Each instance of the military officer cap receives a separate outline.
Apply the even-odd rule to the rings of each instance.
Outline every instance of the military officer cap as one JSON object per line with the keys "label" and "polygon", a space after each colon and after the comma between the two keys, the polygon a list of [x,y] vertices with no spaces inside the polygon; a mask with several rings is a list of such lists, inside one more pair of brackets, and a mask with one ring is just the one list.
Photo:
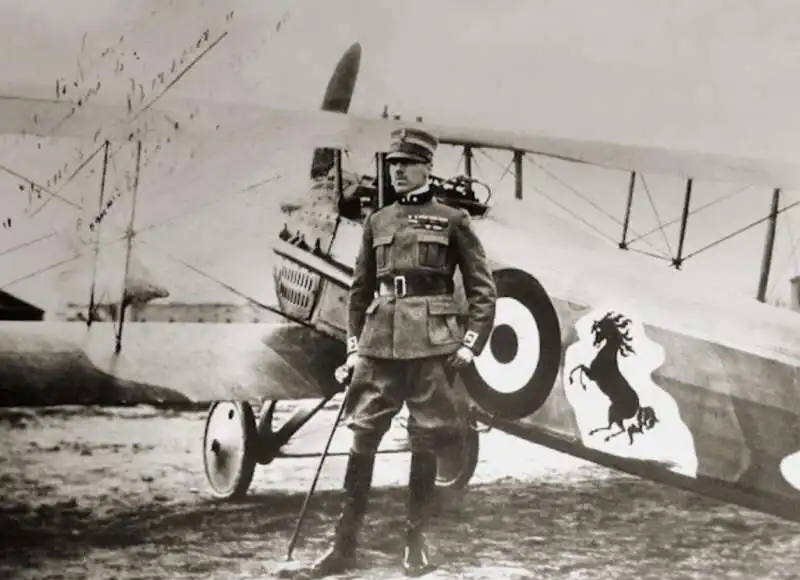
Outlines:
{"label": "military officer cap", "polygon": [[417,128],[401,128],[393,131],[390,136],[391,139],[390,150],[386,158],[387,161],[402,160],[402,159],[425,163],[432,163],[434,154],[438,145],[438,139],[433,135],[427,132]]}

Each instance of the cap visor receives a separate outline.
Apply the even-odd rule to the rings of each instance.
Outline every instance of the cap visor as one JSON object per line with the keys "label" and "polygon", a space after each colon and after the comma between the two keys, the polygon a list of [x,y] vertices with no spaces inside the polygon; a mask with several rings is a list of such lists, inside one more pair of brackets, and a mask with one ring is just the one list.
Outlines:
{"label": "cap visor", "polygon": [[422,157],[407,153],[401,152],[392,152],[387,155],[386,158],[387,161],[400,160],[408,160],[417,162],[422,163],[426,163],[429,161]]}

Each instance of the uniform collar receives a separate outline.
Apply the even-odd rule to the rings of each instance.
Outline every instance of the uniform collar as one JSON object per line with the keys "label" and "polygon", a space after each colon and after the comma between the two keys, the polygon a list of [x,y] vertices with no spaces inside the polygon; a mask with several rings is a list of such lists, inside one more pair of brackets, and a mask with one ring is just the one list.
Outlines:
{"label": "uniform collar", "polygon": [[430,182],[428,181],[422,186],[407,193],[398,199],[398,203],[405,205],[420,205],[430,201],[433,196],[432,192],[430,190]]}

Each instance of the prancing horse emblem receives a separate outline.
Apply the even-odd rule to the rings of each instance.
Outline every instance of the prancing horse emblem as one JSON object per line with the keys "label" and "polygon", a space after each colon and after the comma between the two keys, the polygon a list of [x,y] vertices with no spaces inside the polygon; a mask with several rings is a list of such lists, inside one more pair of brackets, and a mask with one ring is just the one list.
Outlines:
{"label": "prancing horse emblem", "polygon": [[[580,385],[586,390],[583,375],[589,378],[611,400],[608,412],[608,425],[590,430],[589,436],[602,431],[610,431],[615,425],[619,427],[619,431],[606,435],[605,442],[627,432],[630,445],[634,440],[634,435],[653,428],[658,421],[655,411],[651,406],[641,406],[639,396],[620,371],[617,354],[626,357],[635,352],[631,344],[632,339],[629,329],[631,321],[621,314],[607,313],[593,324],[591,329],[594,336],[593,346],[597,347],[604,342],[598,353],[588,367],[582,364],[577,365],[569,372],[569,383],[573,385],[573,374],[580,371]],[[634,423],[625,428],[624,420],[636,419]]]}

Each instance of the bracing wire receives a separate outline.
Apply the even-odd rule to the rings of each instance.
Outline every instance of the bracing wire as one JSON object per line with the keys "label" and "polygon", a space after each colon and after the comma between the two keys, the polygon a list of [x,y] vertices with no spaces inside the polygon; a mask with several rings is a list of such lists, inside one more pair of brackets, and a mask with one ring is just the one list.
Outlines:
{"label": "bracing wire", "polygon": [[[686,255],[683,259],[685,261],[690,258],[697,255],[749,230],[771,218],[768,215],[736,230],[726,235],[719,239],[704,246],[693,252]],[[800,201],[797,201],[778,210],[777,215],[781,214],[798,205],[800,205]]]}
{"label": "bracing wire", "polygon": [[[209,206],[224,201],[232,196],[242,194],[273,181],[281,179],[282,174],[276,174],[233,193],[226,190],[221,194],[185,210],[167,220],[152,223],[137,228],[138,232],[154,229],[195,213]],[[0,257],[63,234],[58,232],[50,232],[32,240],[25,241],[0,252]],[[149,192],[150,197],[166,195],[179,195],[179,190],[189,188],[203,178],[200,176],[194,179],[185,180],[181,182],[181,188],[166,186],[154,194]],[[268,153],[277,153],[286,147],[280,147]],[[109,223],[113,228],[121,232],[122,230]],[[110,162],[113,157],[109,157]]]}
{"label": "bracing wire", "polygon": [[[504,180],[506,176],[510,173],[513,166],[513,158],[506,166],[503,171],[501,175],[492,186],[492,190],[496,189],[497,186]],[[489,155],[481,148],[476,150],[486,159],[493,163],[499,167],[502,167],[499,162],[498,162]]]}
{"label": "bracing wire", "polygon": [[[55,198],[62,200],[65,200],[59,194],[63,189],[77,177],[84,167],[94,159],[105,147],[105,142],[93,151],[91,155],[84,160],[70,175],[53,194],[50,194],[48,198],[35,210],[30,215],[31,219],[41,211]],[[73,203],[69,203],[82,211],[84,207]]]}
{"label": "bracing wire", "polygon": [[601,207],[596,203],[583,194],[570,184],[566,182],[546,167],[532,158],[528,161],[533,164],[552,179],[559,183],[578,197],[604,215],[619,225],[623,225],[623,223],[615,216]]}
{"label": "bracing wire", "polygon": [[[230,199],[232,195],[238,195],[252,193],[264,184],[281,179],[282,175],[276,175],[253,184],[248,185],[233,194],[226,192],[202,204],[198,204],[179,214],[158,222],[153,223],[137,228],[136,233],[153,230],[173,223],[179,219],[184,218],[214,204]],[[0,285],[0,289],[4,289],[20,282],[34,277],[58,267],[80,259],[88,249],[84,250],[70,258],[59,261],[26,274]],[[125,241],[129,234],[117,228],[118,236],[104,241],[97,245],[98,250],[117,243]],[[58,234],[50,234],[46,237],[51,237]],[[31,244],[42,240],[34,240]]]}
{"label": "bracing wire", "polygon": [[[179,195],[180,191],[185,191],[204,178],[201,175],[194,178],[184,179],[181,182],[180,187],[171,186],[169,185],[165,186],[155,193],[148,193],[148,196],[152,198],[157,196],[168,195]],[[27,246],[32,243],[43,241],[51,237],[62,235],[58,232],[53,232],[30,242],[26,241],[2,252],[0,256],[7,254]],[[288,145],[275,148],[265,153],[271,155],[286,149]],[[116,168],[116,158],[113,154],[109,154],[109,163]],[[227,162],[226,157],[221,155],[222,159],[219,163],[222,165]],[[275,178],[271,176],[260,185]],[[255,187],[260,184],[256,184],[247,187]],[[194,208],[190,208],[188,212],[192,212]]]}
{"label": "bracing wire", "polygon": [[629,247],[628,250],[634,252],[649,256],[650,257],[666,261],[671,261],[672,259],[666,256],[647,251],[639,248],[633,248]]}
{"label": "bracing wire", "polygon": [[59,235],[55,231],[50,233],[46,234],[32,240],[28,240],[6,249],[0,252],[0,257],[10,254],[22,249],[36,244]]}
{"label": "bracing wire", "polygon": [[65,197],[59,195],[58,193],[50,191],[49,188],[42,186],[34,180],[28,178],[8,167],[4,165],[0,165],[0,170],[9,174],[29,184],[33,188],[35,187],[37,191],[41,191],[46,193],[51,196],[58,197],[59,200],[78,209],[82,209],[82,207],[74,202]]}
{"label": "bracing wire", "polygon": [[[688,212],[688,216],[694,215],[717,204],[739,195],[751,188],[751,185],[746,185],[730,193],[718,197],[704,204],[702,204],[692,209]],[[660,229],[660,226],[657,227],[630,239],[629,244],[651,235]],[[662,227],[667,227],[681,221],[682,217],[679,216],[664,223]]]}
{"label": "bracing wire", "polygon": [[636,176],[640,178],[645,190],[651,207],[657,222],[657,229],[660,230],[669,253],[672,254],[672,250],[671,245],[665,231],[664,226],[651,193],[648,186],[644,175],[638,174]]}
{"label": "bracing wire", "polygon": [[38,269],[33,272],[28,273],[2,285],[0,289],[6,289],[13,285],[23,281],[40,275],[54,269],[78,260],[82,258],[85,252],[81,251],[73,256],[48,265]]}
{"label": "bracing wire", "polygon": [[[582,218],[573,211],[565,206],[556,202],[551,197],[546,195],[535,187],[529,186],[533,188],[538,194],[543,196],[566,212],[572,217],[588,226],[604,238],[613,244],[617,244],[616,240],[596,226],[584,218]],[[648,245],[657,250],[659,249],[649,242]],[[578,192],[577,194],[580,198],[585,199],[583,195]],[[533,162],[537,167],[542,168],[540,164]],[[618,223],[621,223],[617,220],[612,215],[612,219]],[[592,206],[597,205],[587,199]],[[662,258],[666,259],[667,255],[661,255]],[[524,160],[528,161],[527,155]],[[601,210],[603,214],[607,212]]]}
{"label": "bracing wire", "polygon": [[[561,209],[573,218],[587,226],[601,237],[613,243],[615,242],[611,237],[584,218],[580,217],[567,207],[534,186],[526,183],[525,186],[534,192],[552,203],[552,204]],[[484,154],[486,158],[497,166],[498,168],[503,169],[503,166],[494,158],[488,155]]]}
{"label": "bracing wire", "polygon": [[[604,239],[614,244],[618,243],[614,239],[586,219],[581,217],[565,205],[560,203],[539,189],[526,182],[524,186],[530,189],[564,211],[574,219],[584,224]],[[513,165],[513,161],[505,167],[491,156],[481,149],[478,149],[483,155],[487,159],[504,172],[498,183],[510,172]],[[594,203],[572,187],[564,183],[555,176],[550,175],[592,206],[597,207]],[[523,157],[527,163],[532,163],[537,167],[547,172],[543,166],[529,159],[529,156]],[[622,223],[599,207],[598,209],[603,213],[618,223]],[[665,254],[656,256],[661,259],[669,259]],[[659,249],[649,242],[644,242],[657,250]]]}

